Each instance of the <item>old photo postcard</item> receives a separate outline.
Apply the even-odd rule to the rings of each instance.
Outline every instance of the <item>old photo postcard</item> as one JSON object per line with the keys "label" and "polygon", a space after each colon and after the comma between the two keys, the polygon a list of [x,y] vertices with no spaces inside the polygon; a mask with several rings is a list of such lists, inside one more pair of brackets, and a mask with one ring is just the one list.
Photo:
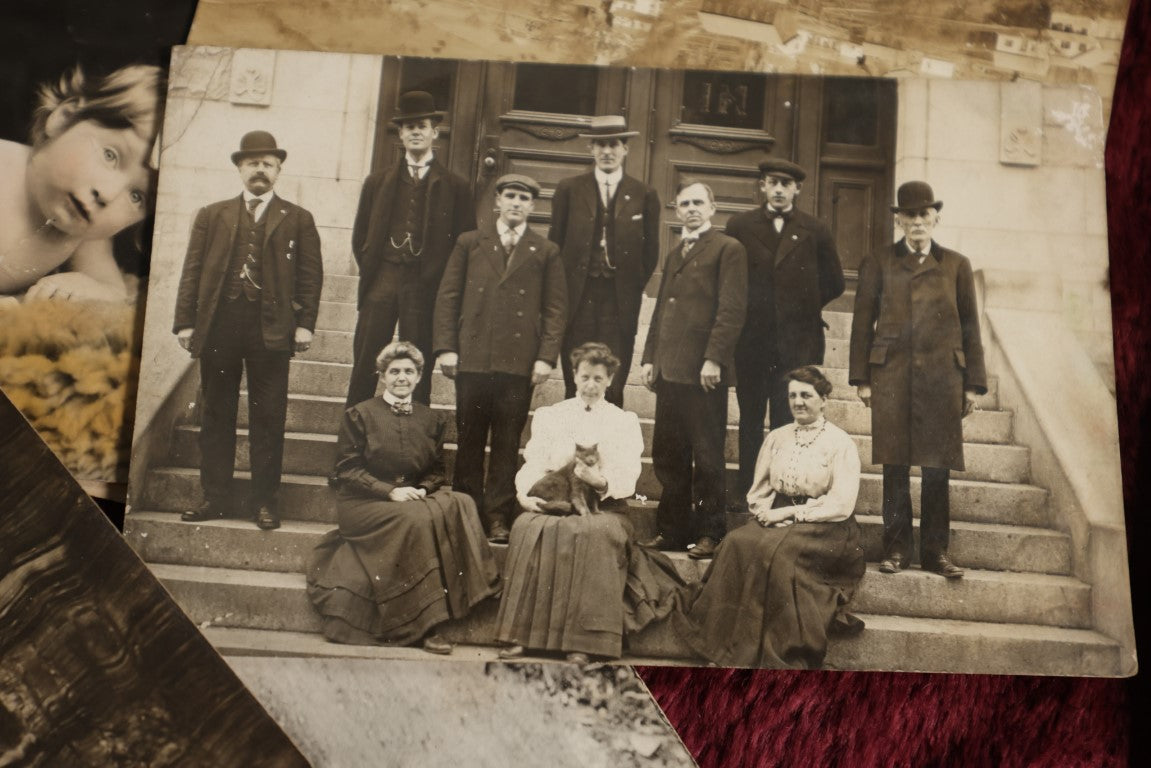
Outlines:
{"label": "old photo postcard", "polygon": [[176,50],[170,71],[126,536],[217,648],[234,653],[566,661],[1104,676],[1136,671],[1116,430],[1103,171],[1103,102],[1094,88],[1049,83],[819,77],[188,47]]}

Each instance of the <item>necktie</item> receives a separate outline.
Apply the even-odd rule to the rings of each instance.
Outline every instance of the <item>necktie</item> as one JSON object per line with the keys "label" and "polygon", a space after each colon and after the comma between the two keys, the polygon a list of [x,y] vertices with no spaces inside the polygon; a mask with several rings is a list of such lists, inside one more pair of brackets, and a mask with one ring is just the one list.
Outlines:
{"label": "necktie", "polygon": [[517,235],[515,229],[510,229],[502,236],[502,243],[505,250],[510,253],[515,247],[518,241]]}
{"label": "necktie", "polygon": [[924,252],[916,250],[914,254],[917,258],[917,264],[923,264],[928,254]]}
{"label": "necktie", "polygon": [[422,171],[427,165],[417,165],[409,164],[410,173],[414,181],[420,181]]}
{"label": "necktie", "polygon": [[602,189],[603,199],[603,203],[606,208],[610,207],[612,198],[611,193],[611,183],[609,180],[605,180]]}
{"label": "necktie", "polygon": [[400,402],[391,403],[391,408],[393,413],[400,416],[409,415],[412,413],[412,405],[410,401],[404,401]]}
{"label": "necktie", "polygon": [[247,202],[248,211],[254,222],[256,219],[256,213],[257,209],[263,201],[258,198],[253,198]]}
{"label": "necktie", "polygon": [[683,255],[686,256],[694,245],[698,240],[698,236],[692,237],[683,237]]}

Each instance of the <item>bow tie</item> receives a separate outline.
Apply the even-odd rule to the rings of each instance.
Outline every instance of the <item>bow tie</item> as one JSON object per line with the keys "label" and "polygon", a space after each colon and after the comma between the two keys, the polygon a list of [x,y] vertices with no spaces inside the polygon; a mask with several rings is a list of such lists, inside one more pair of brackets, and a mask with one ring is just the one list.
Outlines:
{"label": "bow tie", "polygon": [[791,215],[791,211],[781,211],[769,208],[767,209],[768,217],[772,219],[781,219],[785,221],[789,220]]}
{"label": "bow tie", "polygon": [[410,401],[394,402],[390,404],[393,413],[397,415],[410,415],[412,412],[412,404]]}

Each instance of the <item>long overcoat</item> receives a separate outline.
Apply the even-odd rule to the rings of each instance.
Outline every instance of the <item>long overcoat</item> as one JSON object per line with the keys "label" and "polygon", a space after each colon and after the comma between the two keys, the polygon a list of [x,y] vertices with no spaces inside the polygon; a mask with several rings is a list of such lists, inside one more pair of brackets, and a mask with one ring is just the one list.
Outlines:
{"label": "long overcoat", "polygon": [[[632,177],[624,175],[615,194],[614,218],[614,240],[610,254],[616,267],[615,286],[623,337],[630,339],[636,334],[643,290],[658,263],[659,251],[660,201],[655,190]],[[575,315],[584,289],[592,251],[598,244],[602,233],[595,231],[597,199],[600,193],[593,171],[564,179],[557,185],[552,203],[552,219],[548,237],[560,246],[568,284],[569,322]]]}
{"label": "long overcoat", "polygon": [[665,264],[659,294],[644,348],[642,362],[652,364],[656,375],[674,383],[698,385],[701,368],[705,360],[712,360],[722,367],[721,386],[735,385],[734,349],[745,319],[747,296],[746,250],[738,241],[713,229],[708,229],[684,257],[682,241],[672,249]]}
{"label": "long overcoat", "polygon": [[823,363],[825,348],[825,327],[822,316],[822,307],[842,294],[845,288],[844,274],[833,237],[827,225],[809,214],[794,209],[778,236],[771,220],[766,217],[764,207],[736,215],[728,223],[724,232],[740,241],[748,252],[748,299],[747,316],[736,352],[736,363],[742,369],[746,366],[763,370],[785,372],[802,365]]}
{"label": "long overcoat", "polygon": [[[307,210],[273,195],[264,215],[266,221],[261,267],[263,289],[260,295],[260,310],[263,341],[269,351],[292,352],[295,328],[314,330],[319,307],[323,276],[321,243],[313,217]],[[241,219],[247,215],[242,195],[205,206],[195,217],[178,288],[173,332],[192,327],[191,355],[197,358],[204,348],[227,277],[229,262]]]}
{"label": "long overcoat", "polygon": [[[436,159],[429,166],[420,255],[420,286],[429,303],[434,299],[449,256],[459,236],[475,227],[475,206],[465,180],[452,173]],[[358,302],[361,307],[378,271],[384,260],[401,172],[408,173],[406,163],[400,162],[388,169],[371,174],[364,180],[352,234],[353,255],[359,268]]]}
{"label": "long overcoat", "polygon": [[932,241],[931,254],[919,264],[903,240],[863,261],[855,302],[850,351],[849,383],[856,385],[869,383],[872,390],[872,463],[964,469],[962,422],[965,389],[986,393],[986,377],[973,275],[969,259]]}
{"label": "long overcoat", "polygon": [[505,373],[529,377],[536,359],[554,364],[559,354],[567,316],[566,284],[558,246],[528,228],[517,244],[505,267],[503,249],[494,221],[483,228],[466,233],[458,239],[447,264],[436,301],[434,316],[433,346],[436,354],[455,351],[459,356],[459,370],[468,373]]}

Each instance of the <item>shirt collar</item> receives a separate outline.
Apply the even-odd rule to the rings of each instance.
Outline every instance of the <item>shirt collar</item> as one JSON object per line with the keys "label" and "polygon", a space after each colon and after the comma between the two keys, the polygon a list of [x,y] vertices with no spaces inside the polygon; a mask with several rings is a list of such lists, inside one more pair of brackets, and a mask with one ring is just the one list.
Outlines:
{"label": "shirt collar", "polygon": [[[911,244],[909,240],[905,239],[904,242],[907,249],[908,253],[913,254],[917,253],[915,247]],[[922,253],[930,255],[932,251],[932,244],[930,240],[925,249]]]}
{"label": "shirt collar", "polygon": [[261,195],[255,195],[244,189],[243,194],[243,198],[246,203],[254,199],[260,199],[263,205],[269,203],[274,195],[273,190],[269,190]]}
{"label": "shirt collar", "polygon": [[409,166],[422,167],[430,166],[434,160],[434,150],[428,152],[428,154],[424,156],[424,159],[419,161],[415,160],[409,153],[405,152],[405,158],[406,162]]}
{"label": "shirt collar", "polygon": [[594,172],[598,184],[601,186],[606,182],[610,182],[614,186],[618,185],[623,175],[623,169],[619,168],[609,174],[602,171],[598,168],[595,168]]}
{"label": "shirt collar", "polygon": [[403,404],[411,404],[411,397],[400,399],[385,390],[382,396],[385,402],[386,402],[390,405]]}
{"label": "shirt collar", "polygon": [[708,221],[698,229],[691,233],[684,232],[683,239],[696,240],[701,236],[712,228],[712,223]]}
{"label": "shirt collar", "polygon": [[501,218],[497,218],[496,223],[497,231],[501,238],[505,236],[509,230],[516,232],[517,239],[522,238],[527,226],[527,222],[526,221],[515,227],[509,227]]}
{"label": "shirt collar", "polygon": [[786,208],[782,210],[773,209],[770,204],[765,204],[764,209],[765,215],[772,216],[779,214],[791,214],[794,209],[794,204],[790,205]]}

